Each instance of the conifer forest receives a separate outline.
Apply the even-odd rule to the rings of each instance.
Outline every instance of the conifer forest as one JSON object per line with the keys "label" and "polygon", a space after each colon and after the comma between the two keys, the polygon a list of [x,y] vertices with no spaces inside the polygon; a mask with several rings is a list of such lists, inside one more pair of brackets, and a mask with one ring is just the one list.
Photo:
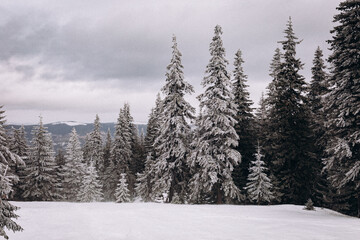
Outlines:
{"label": "conifer forest", "polygon": [[[285,204],[304,205],[310,210],[316,207],[329,209],[351,216],[360,217],[360,0],[345,0],[338,5],[331,36],[327,41],[331,54],[326,59],[321,48],[314,49],[311,71],[311,79],[306,79],[301,72],[304,65],[297,52],[303,38],[296,34],[296,22],[290,17],[283,22],[283,36],[279,36],[279,47],[274,50],[272,61],[268,63],[270,83],[263,91],[261,99],[256,108],[250,98],[248,77],[243,65],[246,61],[240,49],[233,53],[227,52],[222,38],[227,34],[220,25],[214,26],[213,37],[203,44],[209,44],[209,56],[201,82],[202,90],[196,93],[193,86],[186,79],[186,68],[182,65],[181,38],[172,35],[172,44],[163,84],[148,116],[146,131],[139,131],[134,121],[129,103],[125,103],[118,113],[114,133],[101,131],[101,116],[94,113],[94,129],[87,134],[84,142],[80,141],[77,131],[74,127],[63,151],[55,151],[52,137],[40,116],[37,126],[32,129],[30,139],[24,128],[7,128],[5,106],[0,106],[0,237],[8,238],[8,231],[18,232],[24,230],[17,220],[22,218],[16,202],[112,202],[118,204],[134,202],[150,202],[194,205],[203,204],[224,205],[281,205]],[[186,98],[195,94],[200,106],[192,106]]]}

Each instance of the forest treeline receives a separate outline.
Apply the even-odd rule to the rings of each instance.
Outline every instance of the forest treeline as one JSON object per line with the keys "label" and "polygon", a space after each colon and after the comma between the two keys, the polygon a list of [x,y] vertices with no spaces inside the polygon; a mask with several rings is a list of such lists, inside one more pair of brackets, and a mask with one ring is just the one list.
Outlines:
{"label": "forest treeline", "polygon": [[28,145],[23,127],[6,133],[4,126],[4,111],[0,112],[0,142],[1,208],[6,210],[5,222],[0,229],[0,235],[6,236],[4,227],[17,231],[21,229],[13,220],[15,207],[6,200],[37,201],[105,201],[128,202],[138,198],[144,201],[164,201],[170,203],[183,203],[200,204],[204,203],[263,204],[303,204],[310,198],[316,206],[330,208],[347,214],[360,216],[360,56],[360,28],[359,23],[360,1],[343,1],[338,8],[339,12],[333,19],[338,24],[331,32],[333,36],[328,42],[332,52],[327,60],[328,68],[321,49],[317,48],[314,54],[311,79],[308,84],[300,73],[304,65],[296,55],[296,46],[300,43],[294,32],[291,19],[287,22],[280,48],[276,49],[270,65],[270,75],[271,81],[262,97],[258,108],[254,110],[249,95],[246,75],[243,69],[244,62],[240,49],[235,53],[233,74],[227,70],[229,63],[225,56],[225,50],[221,37],[223,33],[220,26],[216,26],[210,45],[210,58],[202,81],[203,91],[198,97],[200,103],[199,112],[195,117],[195,108],[185,100],[184,95],[194,93],[193,87],[185,80],[181,60],[182,55],[178,49],[176,37],[173,37],[172,56],[166,72],[166,81],[149,116],[146,135],[139,135],[130,112],[130,107],[127,103],[120,111],[114,136],[108,132],[104,142],[100,130],[100,118],[96,115],[93,131],[87,135],[85,145],[81,146],[75,128],[72,132],[64,154],[54,154],[51,137],[41,121],[32,132],[33,137]]}

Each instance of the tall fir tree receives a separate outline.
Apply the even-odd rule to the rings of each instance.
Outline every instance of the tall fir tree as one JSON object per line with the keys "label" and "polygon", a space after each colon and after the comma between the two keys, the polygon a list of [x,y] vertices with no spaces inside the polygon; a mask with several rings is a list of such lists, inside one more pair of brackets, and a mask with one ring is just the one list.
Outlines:
{"label": "tall fir tree", "polygon": [[315,151],[317,161],[315,167],[317,171],[316,177],[316,187],[313,198],[317,206],[324,206],[329,207],[329,203],[331,202],[331,187],[329,183],[326,178],[326,174],[322,172],[322,159],[324,156],[324,151],[326,143],[325,136],[325,126],[326,116],[323,107],[323,103],[322,98],[329,92],[328,81],[328,75],[326,72],[326,68],[325,63],[323,59],[323,54],[322,50],[318,47],[315,52],[313,61],[313,65],[311,69],[312,73],[312,79],[310,83],[309,93],[308,94],[309,104],[312,114],[312,127],[314,135],[316,139],[316,153]]}
{"label": "tall fir tree", "polygon": [[136,191],[138,196],[142,198],[143,201],[147,202],[153,200],[152,187],[153,183],[152,180],[154,177],[154,166],[155,160],[158,156],[157,151],[157,146],[155,143],[156,138],[160,135],[160,131],[162,124],[162,101],[159,93],[156,100],[155,107],[151,111],[148,122],[147,127],[146,135],[144,140],[144,144],[146,156],[145,164],[143,173],[137,173],[137,180]]}
{"label": "tall fir tree", "polygon": [[294,33],[292,23],[290,17],[285,30],[285,40],[280,42],[284,49],[283,62],[280,63],[279,70],[275,72],[277,75],[273,82],[273,92],[269,100],[270,107],[268,128],[267,133],[272,133],[266,138],[270,144],[264,146],[265,154],[271,160],[271,164],[269,164],[276,179],[274,183],[283,195],[282,198],[283,203],[304,204],[309,197],[313,194],[316,171],[314,167],[316,160],[314,153],[314,141],[312,132],[310,126],[310,112],[305,95],[307,87],[304,78],[299,72],[303,65],[300,60],[296,58],[296,45],[300,43]]}
{"label": "tall fir tree", "polygon": [[247,80],[247,76],[244,74],[243,67],[244,60],[242,58],[242,54],[240,50],[238,50],[235,55],[235,59],[234,66],[235,66],[233,82],[233,88],[234,102],[237,106],[237,112],[235,118],[237,122],[235,125],[235,129],[238,136],[239,136],[238,145],[235,149],[241,154],[242,158],[241,163],[234,167],[234,170],[232,175],[236,185],[239,189],[243,189],[246,184],[249,171],[248,167],[250,163],[254,158],[255,150],[255,142],[254,119],[251,106],[253,103],[249,97],[250,95],[247,89],[249,86],[246,84]]}
{"label": "tall fir tree", "polygon": [[332,66],[330,81],[330,92],[325,99],[326,125],[326,130],[327,140],[325,164],[324,170],[328,173],[329,179],[332,183],[339,191],[348,196],[347,202],[349,206],[345,213],[360,216],[360,121],[360,60],[360,50],[359,46],[360,42],[360,30],[359,25],[360,5],[360,1],[356,0],[342,1],[336,9],[340,12],[334,16],[334,22],[339,24],[331,31],[333,35],[332,39],[328,41],[331,46],[332,53],[328,59]]}
{"label": "tall fir tree", "polygon": [[155,177],[153,181],[153,193],[156,195],[163,193],[168,193],[166,202],[171,202],[176,192],[184,202],[186,195],[186,190],[188,179],[188,169],[187,165],[189,154],[190,139],[189,139],[191,128],[188,122],[194,119],[195,110],[184,98],[185,94],[190,94],[194,91],[192,86],[184,80],[183,67],[181,60],[182,55],[178,49],[175,35],[173,36],[172,57],[170,63],[167,67],[165,86],[161,89],[165,96],[162,102],[163,112],[162,124],[160,133],[156,140],[158,155],[154,165]]}
{"label": "tall fir tree", "polygon": [[132,141],[131,136],[131,132],[129,128],[129,125],[124,112],[124,109],[120,109],[120,111],[115,128],[115,132],[114,139],[111,151],[110,163],[106,171],[104,184],[105,194],[105,200],[115,200],[114,195],[118,181],[121,173],[130,173],[129,167],[131,159],[131,145]]}
{"label": "tall fir tree", "polygon": [[23,160],[16,154],[10,151],[8,144],[4,126],[5,122],[4,110],[2,110],[2,106],[0,106],[0,235],[6,239],[9,239],[5,231],[5,230],[18,231],[23,231],[22,227],[13,220],[19,217],[13,212],[19,209],[15,206],[8,202],[8,197],[12,190],[12,185],[19,180],[17,176],[11,173],[10,169],[10,165],[15,165],[24,164]]}
{"label": "tall fir tree", "polygon": [[94,122],[94,128],[92,132],[90,133],[87,145],[86,154],[85,159],[88,163],[93,162],[99,175],[102,176],[104,171],[103,146],[103,142],[102,140],[100,119],[97,113]]}
{"label": "tall fir tree", "polygon": [[256,160],[251,161],[252,165],[249,170],[248,181],[245,188],[247,190],[249,198],[252,202],[256,202],[258,204],[271,202],[274,198],[272,191],[272,186],[271,182],[266,173],[267,169],[263,160],[262,159],[264,155],[261,153],[261,149],[258,144],[256,155],[255,153]]}
{"label": "tall fir tree", "polygon": [[98,174],[94,163],[90,161],[90,165],[87,168],[86,175],[85,175],[81,184],[80,190],[77,194],[77,200],[81,202],[98,202],[103,200],[102,185]]}
{"label": "tall fir tree", "polygon": [[29,148],[26,137],[25,130],[24,126],[23,125],[18,129],[14,129],[13,134],[13,141],[9,144],[11,144],[10,149],[13,153],[21,157],[21,158],[25,164],[21,164],[13,163],[10,164],[12,172],[19,177],[19,181],[13,184],[13,190],[9,197],[9,199],[18,201],[22,200],[22,196],[23,192],[22,185],[24,181],[24,179],[26,175],[25,170],[25,166],[27,162],[28,162],[29,154]]}
{"label": "tall fir tree", "polygon": [[51,136],[46,127],[44,127],[41,116],[40,118],[39,125],[34,127],[32,131],[33,138],[32,139],[30,148],[28,165],[26,167],[26,175],[24,183],[24,190],[23,197],[28,200],[35,201],[52,201],[59,198],[60,183],[58,181],[58,171],[55,159],[55,153],[53,149],[53,144]]}
{"label": "tall fir tree", "polygon": [[63,194],[66,200],[71,201],[77,201],[77,193],[80,189],[82,181],[86,173],[86,167],[83,161],[83,154],[77,132],[75,128],[73,128],[66,148],[65,162],[62,168],[62,172],[63,182],[62,186],[63,190]]}
{"label": "tall fir tree", "polygon": [[128,188],[128,184],[127,181],[126,173],[122,173],[116,188],[115,195],[116,203],[119,203],[130,202],[130,192]]}
{"label": "tall fir tree", "polygon": [[221,40],[222,29],[218,24],[215,28],[215,34],[210,45],[210,50],[211,58],[206,68],[206,75],[201,83],[206,91],[197,98],[200,100],[200,113],[196,123],[197,127],[193,146],[194,148],[191,159],[191,167],[196,169],[196,173],[193,175],[191,183],[191,197],[193,202],[200,202],[203,194],[210,194],[212,200],[220,205],[224,200],[228,201],[231,199],[242,199],[243,197],[234,183],[232,176],[232,172],[234,167],[241,162],[241,154],[234,148],[237,146],[239,138],[234,128],[236,121],[235,117],[237,112],[236,104],[234,102],[234,96],[231,91],[232,85],[227,68],[228,62],[225,58],[225,49]]}
{"label": "tall fir tree", "polygon": [[104,169],[107,169],[110,164],[111,152],[112,141],[110,129],[109,128],[107,132],[105,144],[103,150],[104,165]]}

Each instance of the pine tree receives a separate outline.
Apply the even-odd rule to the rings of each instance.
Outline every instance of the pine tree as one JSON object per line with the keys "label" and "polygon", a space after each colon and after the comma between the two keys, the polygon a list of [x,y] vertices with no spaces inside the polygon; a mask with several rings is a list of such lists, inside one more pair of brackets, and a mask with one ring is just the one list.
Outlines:
{"label": "pine tree", "polygon": [[90,162],[90,164],[87,168],[87,172],[83,179],[82,183],[81,184],[80,190],[77,194],[77,200],[81,202],[98,202],[103,200],[102,186],[96,169],[93,162]]}
{"label": "pine tree", "polygon": [[75,128],[74,127],[70,135],[69,141],[66,148],[65,163],[62,168],[63,186],[62,184],[63,189],[63,193],[65,198],[70,201],[77,201],[77,193],[80,189],[83,178],[86,173],[86,167],[83,161],[83,153],[81,149],[80,142]]}
{"label": "pine tree", "polygon": [[284,53],[283,58],[278,71],[274,83],[272,96],[269,99],[270,110],[268,128],[267,133],[271,133],[267,137],[270,144],[264,146],[265,154],[271,161],[270,165],[273,175],[278,179],[274,182],[283,194],[282,201],[286,203],[302,204],[310,197],[314,190],[314,184],[316,173],[314,166],[316,159],[314,153],[314,143],[313,134],[310,127],[310,121],[311,117],[307,102],[305,95],[307,87],[303,76],[299,73],[303,65],[300,60],[296,58],[296,45],[300,43],[294,34],[291,19],[289,19],[285,32],[285,40],[280,42],[283,46]]}
{"label": "pine tree", "polygon": [[117,186],[115,193],[115,198],[117,203],[130,202],[130,191],[129,191],[127,182],[126,177],[126,173],[122,173]]}
{"label": "pine tree", "polygon": [[239,190],[234,183],[231,175],[234,167],[241,162],[241,154],[233,148],[237,146],[238,137],[234,128],[236,121],[236,105],[233,101],[234,97],[231,91],[232,85],[229,74],[226,69],[228,62],[225,58],[225,50],[221,39],[222,29],[218,24],[215,28],[215,34],[210,45],[210,50],[211,58],[206,71],[207,76],[205,76],[202,82],[205,92],[197,97],[200,101],[200,115],[196,122],[197,126],[193,152],[191,159],[191,166],[197,170],[192,178],[191,185],[192,193],[191,195],[192,201],[198,202],[203,194],[211,194],[213,199],[218,204],[222,203],[225,197],[227,201],[230,199],[241,199],[242,197]]}
{"label": "pine tree", "polygon": [[9,230],[16,231],[23,231],[22,227],[16,223],[13,219],[19,218],[14,212],[19,208],[9,203],[7,199],[12,190],[13,183],[17,181],[18,177],[10,172],[10,168],[9,165],[13,164],[17,165],[20,164],[24,164],[23,160],[16,154],[10,151],[6,137],[4,125],[5,121],[4,110],[2,110],[2,106],[0,106],[0,235],[6,239],[9,239],[5,231],[5,228]]}
{"label": "pine tree", "polygon": [[343,192],[348,192],[349,199],[347,201],[349,208],[346,213],[360,217],[360,133],[360,102],[359,98],[360,86],[360,57],[359,59],[360,49],[359,47],[360,41],[359,16],[360,12],[360,2],[356,0],[341,2],[337,9],[341,12],[334,16],[334,22],[339,23],[331,32],[333,35],[332,39],[328,41],[331,46],[332,53],[328,59],[332,66],[331,76],[329,81],[331,85],[330,92],[325,99],[326,125],[326,134],[328,139],[326,148],[325,169],[334,187]]}
{"label": "pine tree", "polygon": [[153,188],[154,194],[168,193],[166,202],[171,202],[175,193],[178,193],[181,198],[184,199],[187,185],[187,174],[188,170],[187,165],[190,144],[189,137],[191,129],[187,121],[194,119],[195,109],[184,99],[184,95],[193,93],[193,88],[189,83],[184,80],[183,69],[181,58],[182,55],[178,49],[175,35],[173,36],[172,57],[170,63],[167,67],[166,78],[166,85],[161,89],[166,98],[162,101],[163,115],[162,124],[160,134],[156,139],[157,149],[159,155],[154,165],[155,176]]}
{"label": "pine tree", "polygon": [[323,58],[322,60],[323,55],[322,50],[318,47],[315,52],[315,55],[313,60],[312,75],[312,79],[310,85],[310,89],[308,94],[309,104],[312,114],[312,127],[316,141],[316,153],[315,151],[317,161],[315,166],[317,171],[316,186],[316,190],[314,196],[315,203],[319,206],[328,206],[331,196],[331,187],[329,183],[326,178],[326,173],[321,174],[322,166],[322,159],[324,156],[324,150],[326,145],[325,134],[325,125],[326,117],[324,112],[322,98],[329,92],[328,83],[328,75],[325,71],[326,67]]}
{"label": "pine tree", "polygon": [[43,126],[42,118],[40,117],[39,125],[34,127],[32,131],[33,136],[30,149],[28,166],[27,164],[26,169],[26,175],[24,183],[24,190],[23,197],[28,200],[35,201],[50,201],[54,200],[59,197],[59,190],[60,186],[58,182],[57,175],[57,168],[55,160],[55,153],[53,149],[53,145],[50,133],[48,132],[46,127]]}
{"label": "pine tree", "polygon": [[259,145],[257,148],[256,159],[251,162],[252,164],[248,178],[248,182],[245,188],[247,190],[249,197],[252,202],[256,202],[258,204],[263,203],[267,203],[271,202],[274,197],[272,191],[272,185],[270,180],[265,172],[268,169],[264,165],[266,164],[262,160],[263,155],[261,153],[261,149]]}
{"label": "pine tree", "polygon": [[234,182],[239,189],[243,189],[246,184],[246,180],[249,173],[248,167],[250,163],[253,159],[255,153],[254,134],[255,136],[254,127],[254,118],[251,106],[253,103],[249,98],[249,93],[247,89],[249,87],[246,83],[247,81],[247,77],[244,73],[242,66],[244,62],[242,58],[242,54],[239,49],[236,54],[234,65],[235,66],[233,84],[233,89],[234,101],[237,106],[237,113],[235,117],[236,121],[235,129],[238,136],[239,136],[238,145],[235,149],[241,154],[242,160],[240,164],[234,167],[233,176]]}
{"label": "pine tree", "polygon": [[155,107],[151,111],[148,122],[144,145],[146,154],[145,167],[143,172],[137,174],[137,182],[136,189],[137,195],[141,197],[143,201],[147,202],[152,200],[152,184],[153,186],[152,180],[154,177],[154,166],[155,160],[158,156],[155,143],[155,139],[160,135],[160,131],[162,120],[162,101],[159,93],[156,100]]}
{"label": "pine tree", "polygon": [[120,109],[120,111],[115,128],[115,134],[110,158],[111,160],[109,165],[106,171],[104,184],[105,192],[105,200],[114,200],[114,194],[116,189],[117,183],[121,173],[130,173],[129,166],[131,159],[131,132],[129,128],[129,125],[124,112],[124,109]]}
{"label": "pine tree", "polygon": [[93,162],[95,165],[97,172],[102,176],[104,169],[103,149],[103,145],[101,133],[100,128],[100,120],[98,115],[97,114],[94,123],[94,128],[92,132],[90,134],[89,142],[87,147],[89,152],[87,152],[87,157],[86,155],[85,161],[89,162]]}
{"label": "pine tree", "polygon": [[[18,129],[14,129],[13,134],[13,140],[10,144],[11,149],[9,150],[15,154],[21,157],[21,158],[25,164],[27,163],[29,156],[29,148],[25,135],[25,129],[23,125]],[[13,192],[10,194],[9,199],[18,201],[22,200],[22,196],[23,192],[22,185],[24,181],[25,176],[25,165],[21,164],[12,163],[10,164],[12,172],[19,177],[19,181],[13,184]]]}
{"label": "pine tree", "polygon": [[111,150],[112,142],[110,130],[109,128],[107,132],[105,145],[103,149],[104,156],[103,154],[104,160],[104,169],[107,169],[110,164]]}

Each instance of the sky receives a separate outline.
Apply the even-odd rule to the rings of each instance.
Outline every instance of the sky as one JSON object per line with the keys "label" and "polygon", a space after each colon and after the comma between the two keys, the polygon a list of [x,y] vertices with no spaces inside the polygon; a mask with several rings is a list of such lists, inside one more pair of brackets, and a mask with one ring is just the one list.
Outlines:
{"label": "sky", "polygon": [[40,114],[45,123],[64,121],[93,122],[98,113],[102,122],[115,122],[121,108],[125,102],[129,103],[135,122],[146,123],[157,94],[165,82],[166,67],[171,59],[172,35],[176,35],[179,50],[182,54],[185,79],[194,86],[195,93],[185,97],[194,107],[198,108],[197,96],[203,92],[201,84],[210,57],[209,45],[214,34],[214,28],[218,23],[223,29],[222,38],[229,64],[228,71],[233,71],[234,55],[238,49],[242,50],[244,62],[243,69],[248,78],[250,97],[256,107],[262,94],[271,80],[269,76],[269,65],[277,47],[281,48],[279,41],[283,40],[287,22],[291,16],[295,35],[302,41],[297,47],[297,55],[305,65],[301,72],[310,82],[312,61],[315,51],[318,46],[324,51],[325,59],[330,53],[326,41],[332,38],[330,32],[334,25],[333,16],[338,13],[336,8],[341,1],[335,0],[187,0],[160,1],[144,0],[121,1],[117,0],[64,0],[60,1],[50,0],[1,0],[0,5],[0,104],[6,112],[7,123],[26,124],[38,123]]}

